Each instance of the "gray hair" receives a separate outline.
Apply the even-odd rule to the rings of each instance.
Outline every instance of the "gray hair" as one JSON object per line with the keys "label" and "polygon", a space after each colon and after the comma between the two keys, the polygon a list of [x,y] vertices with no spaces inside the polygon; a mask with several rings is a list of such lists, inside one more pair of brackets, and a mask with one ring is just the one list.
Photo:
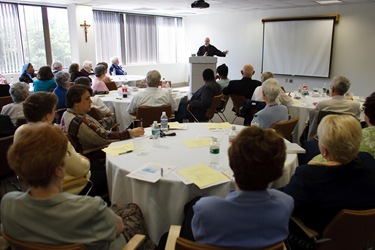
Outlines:
{"label": "gray hair", "polygon": [[268,79],[273,78],[274,78],[274,76],[272,72],[266,71],[267,72],[263,72],[261,75],[261,81],[262,83]]}
{"label": "gray hair", "polygon": [[63,66],[61,61],[56,60],[52,65],[53,70],[58,70],[60,66],[61,68]]}
{"label": "gray hair", "polygon": [[95,76],[98,77],[106,73],[106,69],[104,65],[97,65],[94,70]]}
{"label": "gray hair", "polygon": [[27,83],[23,82],[19,82],[12,84],[10,87],[9,92],[14,103],[19,103],[25,100],[29,94],[29,86]]}
{"label": "gray hair", "polygon": [[57,72],[55,76],[55,80],[56,84],[60,87],[64,87],[69,81],[70,83],[70,74],[68,72],[62,71],[58,71],[60,72]]}
{"label": "gray hair", "polygon": [[87,61],[87,60],[83,62],[83,68],[88,72],[90,72],[92,68],[93,64],[91,61]]}
{"label": "gray hair", "polygon": [[149,87],[157,87],[159,84],[161,77],[160,73],[156,70],[153,70],[148,72],[146,78],[146,82]]}
{"label": "gray hair", "polygon": [[272,101],[273,101],[276,99],[280,92],[280,85],[278,81],[274,78],[271,78],[262,83],[262,89],[264,93],[265,96]]}
{"label": "gray hair", "polygon": [[351,84],[349,80],[346,77],[342,76],[338,76],[334,78],[332,82],[332,86],[334,87],[334,91],[339,95],[344,95],[349,89]]}
{"label": "gray hair", "polygon": [[115,56],[111,58],[111,62],[113,65],[115,61],[116,62],[118,59],[119,61],[118,57]]}

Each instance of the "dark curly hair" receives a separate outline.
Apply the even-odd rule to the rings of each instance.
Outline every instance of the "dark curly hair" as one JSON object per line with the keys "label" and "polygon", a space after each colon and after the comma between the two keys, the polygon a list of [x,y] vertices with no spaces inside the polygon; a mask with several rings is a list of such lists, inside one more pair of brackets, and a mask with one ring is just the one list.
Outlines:
{"label": "dark curly hair", "polygon": [[375,125],[375,92],[374,92],[369,96],[367,97],[363,106],[365,107],[364,112],[367,117],[368,117],[369,121],[372,125]]}

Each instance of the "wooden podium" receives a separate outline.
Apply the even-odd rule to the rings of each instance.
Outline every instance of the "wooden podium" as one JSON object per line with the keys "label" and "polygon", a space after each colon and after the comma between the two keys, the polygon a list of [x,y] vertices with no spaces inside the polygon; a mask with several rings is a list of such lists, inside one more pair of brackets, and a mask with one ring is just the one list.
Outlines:
{"label": "wooden podium", "polygon": [[213,70],[215,73],[216,71],[217,58],[215,57],[202,56],[198,56],[196,57],[191,57],[189,58],[190,68],[190,76],[189,85],[190,91],[192,94],[198,90],[204,83],[202,75],[203,71],[208,68]]}

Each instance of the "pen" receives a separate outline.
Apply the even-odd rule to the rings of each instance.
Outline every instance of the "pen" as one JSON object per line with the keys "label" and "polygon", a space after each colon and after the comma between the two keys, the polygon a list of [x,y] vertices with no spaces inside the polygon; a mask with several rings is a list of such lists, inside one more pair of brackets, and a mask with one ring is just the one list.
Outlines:
{"label": "pen", "polygon": [[227,174],[224,172],[220,172],[229,179],[231,179],[231,177]]}
{"label": "pen", "polygon": [[163,177],[163,172],[164,172],[163,168],[159,169],[161,170],[160,174],[161,172],[161,177]]}
{"label": "pen", "polygon": [[121,152],[118,154],[121,155],[133,152],[133,150],[127,150],[129,151]]}

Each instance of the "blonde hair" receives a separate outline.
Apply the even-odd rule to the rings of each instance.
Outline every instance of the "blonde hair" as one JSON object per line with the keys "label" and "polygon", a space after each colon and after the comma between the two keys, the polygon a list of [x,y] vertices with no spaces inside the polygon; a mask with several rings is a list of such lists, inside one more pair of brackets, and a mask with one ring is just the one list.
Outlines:
{"label": "blonde hair", "polygon": [[318,127],[317,133],[319,140],[319,146],[322,146],[327,149],[333,160],[337,161],[343,164],[348,163],[357,157],[362,137],[362,131],[361,126],[357,119],[350,115],[328,115],[323,118]]}
{"label": "blonde hair", "polygon": [[263,72],[261,75],[261,81],[262,83],[267,80],[271,78],[274,78],[274,76],[272,72],[266,71],[267,72]]}

